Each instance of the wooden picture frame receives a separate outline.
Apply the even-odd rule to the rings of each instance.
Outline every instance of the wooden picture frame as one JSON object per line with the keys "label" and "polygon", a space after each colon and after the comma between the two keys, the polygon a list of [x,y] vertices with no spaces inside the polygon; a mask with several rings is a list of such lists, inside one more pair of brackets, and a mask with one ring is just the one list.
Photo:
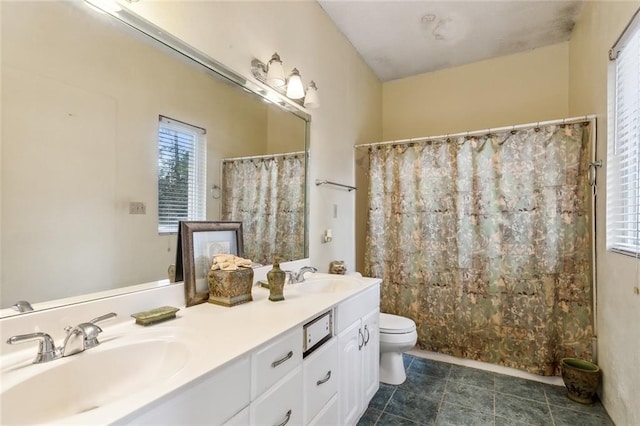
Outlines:
{"label": "wooden picture frame", "polygon": [[179,225],[176,260],[176,281],[184,281],[186,306],[188,307],[206,302],[209,297],[209,290],[206,276],[211,264],[213,254],[227,253],[243,257],[243,245],[242,222],[230,221],[181,221]]}

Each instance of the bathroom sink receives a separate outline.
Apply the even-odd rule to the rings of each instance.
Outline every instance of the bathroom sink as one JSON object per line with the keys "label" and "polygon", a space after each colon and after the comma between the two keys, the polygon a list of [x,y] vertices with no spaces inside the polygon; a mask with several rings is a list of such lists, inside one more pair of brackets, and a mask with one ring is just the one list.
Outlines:
{"label": "bathroom sink", "polygon": [[361,286],[357,281],[342,277],[338,278],[330,278],[312,279],[296,284],[291,284],[301,293],[337,293],[355,289]]}
{"label": "bathroom sink", "polygon": [[48,363],[22,367],[23,373],[34,372],[12,386],[3,389],[0,404],[2,408],[0,424],[28,424],[53,422],[98,408],[129,396],[134,393],[165,381],[183,368],[189,357],[189,352],[184,342],[156,339],[119,343],[116,339],[76,355],[52,361]]}

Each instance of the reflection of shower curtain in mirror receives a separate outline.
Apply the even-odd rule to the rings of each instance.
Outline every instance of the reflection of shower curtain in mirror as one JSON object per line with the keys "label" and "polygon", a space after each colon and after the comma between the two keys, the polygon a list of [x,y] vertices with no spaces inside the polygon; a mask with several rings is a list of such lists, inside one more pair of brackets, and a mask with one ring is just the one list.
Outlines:
{"label": "reflection of shower curtain in mirror", "polygon": [[276,256],[282,261],[304,258],[304,182],[305,176],[304,151],[286,154],[223,160],[222,173],[222,220],[243,221],[244,256],[262,264],[272,263]]}

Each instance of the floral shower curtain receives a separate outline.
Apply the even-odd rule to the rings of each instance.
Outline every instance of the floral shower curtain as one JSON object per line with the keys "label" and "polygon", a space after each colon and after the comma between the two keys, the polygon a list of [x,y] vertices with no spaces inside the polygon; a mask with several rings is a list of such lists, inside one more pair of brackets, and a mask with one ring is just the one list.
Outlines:
{"label": "floral shower curtain", "polygon": [[222,195],[222,220],[243,221],[244,256],[262,264],[271,264],[276,256],[282,261],[303,258],[304,250],[305,160],[304,151],[282,155],[223,160]]}
{"label": "floral shower curtain", "polygon": [[587,172],[589,157],[590,123],[554,125],[473,137],[461,137],[402,145],[381,145],[370,149],[369,209],[365,269],[366,275],[383,278],[381,311],[411,317],[417,324],[419,346],[427,350],[504,365],[543,375],[557,374],[560,359],[569,355],[591,359],[592,316],[591,256]]}

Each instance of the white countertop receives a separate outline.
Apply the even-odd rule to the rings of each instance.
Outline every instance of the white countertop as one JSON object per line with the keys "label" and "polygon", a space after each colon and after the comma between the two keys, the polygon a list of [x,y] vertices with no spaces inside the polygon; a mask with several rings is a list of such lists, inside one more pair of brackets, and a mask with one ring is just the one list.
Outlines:
{"label": "white countertop", "polygon": [[[34,344],[27,344],[25,350],[4,355],[2,369],[2,391],[6,390],[36,374],[65,362],[73,362],[75,357],[80,357],[93,351],[106,351],[117,345],[137,340],[150,339],[176,340],[185,344],[189,353],[188,360],[178,372],[166,380],[159,380],[139,391],[87,412],[58,420],[65,424],[101,424],[114,422],[170,394],[200,377],[216,370],[228,363],[249,353],[263,344],[293,328],[304,324],[319,314],[328,310],[345,300],[379,283],[379,279],[321,274],[314,274],[310,281],[321,279],[335,279],[348,280],[356,285],[342,291],[328,292],[306,292],[298,290],[306,283],[286,285],[284,289],[285,301],[273,302],[268,300],[269,290],[257,286],[253,288],[253,301],[232,307],[224,307],[206,303],[187,308],[181,307],[176,319],[146,327],[136,325],[134,319],[110,327],[108,323],[104,323],[100,346],[82,353],[43,364],[31,365],[35,352]],[[25,410],[37,409],[37,401],[25,401]],[[61,386],[60,382],[51,384],[52,391]],[[90,380],[91,372],[87,372],[87,379]],[[68,387],[74,384],[61,384]]]}

